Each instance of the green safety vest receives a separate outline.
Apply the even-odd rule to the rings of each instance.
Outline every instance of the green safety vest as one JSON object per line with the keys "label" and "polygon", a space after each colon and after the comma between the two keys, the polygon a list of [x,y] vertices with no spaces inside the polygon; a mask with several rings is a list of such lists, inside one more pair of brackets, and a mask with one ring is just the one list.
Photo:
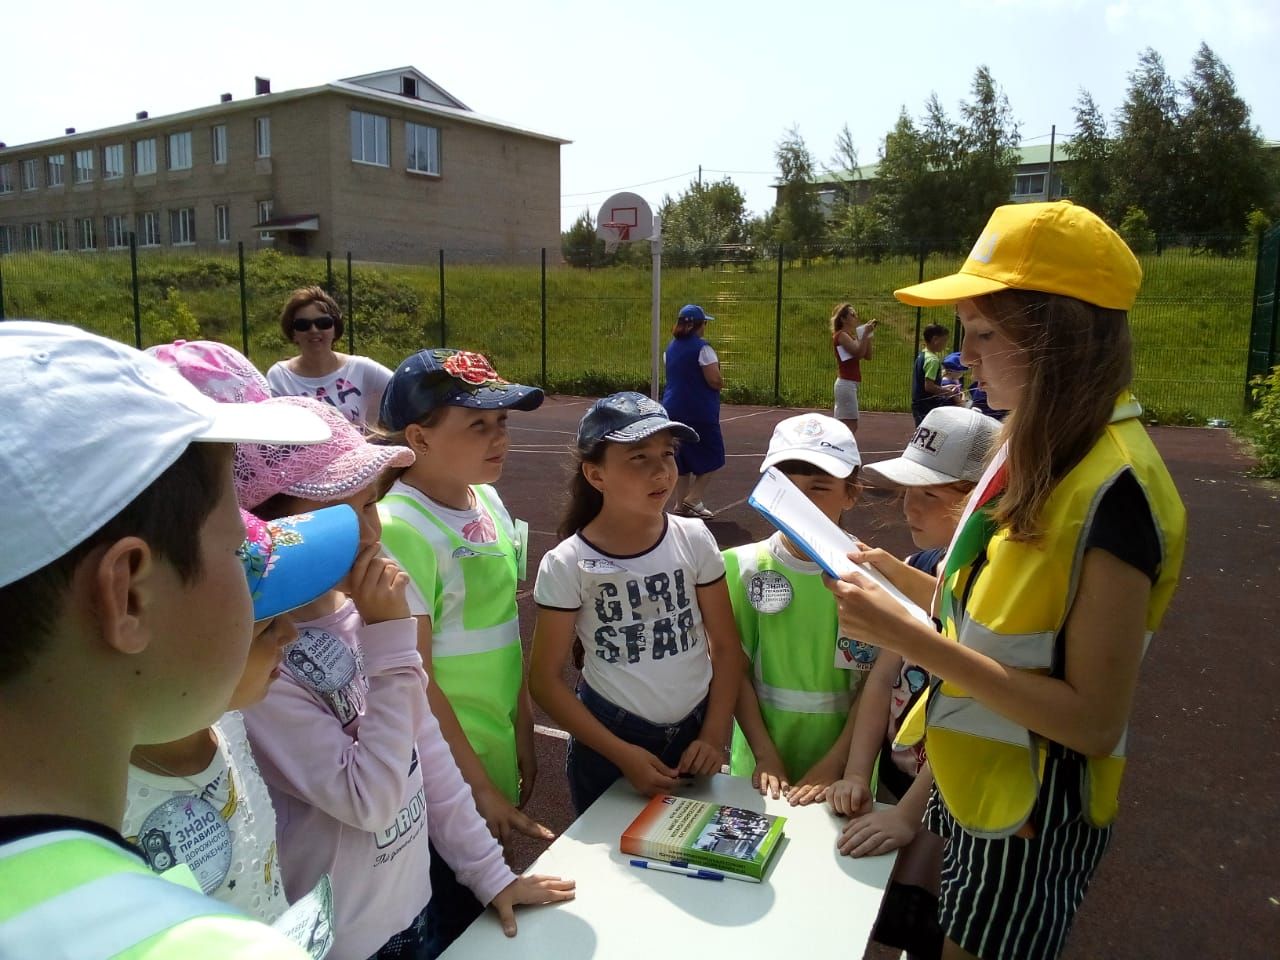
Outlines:
{"label": "green safety vest", "polygon": [[[418,500],[405,494],[389,494],[379,503],[384,548],[421,588],[435,596],[432,618],[432,681],[445,693],[468,740],[493,784],[513,803],[518,803],[520,780],[516,748],[516,717],[523,672],[516,594],[519,570],[519,551],[490,487],[472,486],[479,505],[495,524],[498,542],[485,545],[468,542]],[[459,601],[446,610],[449,600]]]}
{"label": "green safety vest", "polygon": [[269,927],[241,914],[234,908],[204,895],[186,864],[157,876],[146,864],[103,837],[71,828],[24,837],[0,847],[0,957],[55,958],[62,960],[99,960],[110,957],[125,960],[216,960],[246,958],[305,960],[309,954]]}
{"label": "green safety vest", "polygon": [[[763,721],[782,759],[788,778],[799,778],[826,754],[841,734],[867,672],[835,666],[842,652],[837,613],[834,597],[823,584],[820,573],[801,572],[777,560],[764,541],[725,551],[726,579],[734,615],[745,653],[752,664],[752,677]],[[762,573],[773,588],[776,599],[781,577],[790,588],[790,601],[778,612],[761,612],[751,603],[753,579]],[[731,774],[748,777],[755,768],[755,758],[739,726],[735,723],[731,754]],[[757,602],[768,610],[770,600],[757,598]],[[872,658],[876,648],[863,648]]]}

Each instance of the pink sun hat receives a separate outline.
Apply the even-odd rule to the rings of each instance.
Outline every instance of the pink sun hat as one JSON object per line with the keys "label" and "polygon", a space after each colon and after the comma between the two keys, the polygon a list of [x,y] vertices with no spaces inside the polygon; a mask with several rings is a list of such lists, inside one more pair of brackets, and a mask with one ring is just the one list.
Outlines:
{"label": "pink sun hat", "polygon": [[234,475],[237,498],[243,508],[251,510],[280,493],[312,501],[330,502],[344,499],[374,482],[385,468],[410,466],[415,460],[415,453],[406,446],[373,444],[332,405],[308,397],[278,397],[263,402],[303,408],[317,415],[331,428],[331,439],[312,446],[237,444],[234,465]]}
{"label": "pink sun hat", "polygon": [[177,340],[172,343],[149,347],[145,352],[173,368],[204,395],[218,402],[227,403],[257,403],[271,398],[271,390],[265,377],[243,354],[231,347],[215,341],[195,341]]}

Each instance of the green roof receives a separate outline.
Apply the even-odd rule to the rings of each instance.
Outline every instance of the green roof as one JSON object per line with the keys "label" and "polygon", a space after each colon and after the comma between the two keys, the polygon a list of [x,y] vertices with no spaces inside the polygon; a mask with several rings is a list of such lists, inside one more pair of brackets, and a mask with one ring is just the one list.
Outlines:
{"label": "green roof", "polygon": [[[816,184],[844,182],[851,180],[875,180],[878,175],[878,162],[859,166],[854,170],[837,173],[828,172],[814,178],[811,182]],[[1019,155],[1019,165],[1047,164],[1049,162],[1050,144],[1046,143],[1019,147],[1017,151]],[[1054,148],[1054,162],[1066,160],[1063,148],[1066,140],[1058,140]]]}

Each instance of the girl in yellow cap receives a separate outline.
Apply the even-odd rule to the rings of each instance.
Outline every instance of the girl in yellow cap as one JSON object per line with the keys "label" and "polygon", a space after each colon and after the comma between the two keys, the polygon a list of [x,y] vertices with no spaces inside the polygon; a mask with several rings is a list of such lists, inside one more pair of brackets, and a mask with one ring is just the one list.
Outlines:
{"label": "girl in yellow cap", "polygon": [[917,662],[934,677],[929,697],[904,721],[900,744],[923,738],[936,785],[924,820],[945,842],[939,919],[948,938],[943,957],[1037,958],[1058,956],[1079,903],[1108,843],[1124,764],[1126,730],[1142,656],[1174,593],[1185,545],[1185,513],[1172,480],[1139,420],[1141,408],[1129,391],[1133,358],[1127,318],[1141,282],[1141,268],[1125,244],[1101,219],[1082,207],[1062,202],[999,207],[958,273],[896,291],[897,298],[911,305],[955,305],[965,333],[961,359],[987,387],[990,406],[1012,411],[1001,434],[1002,442],[967,505],[941,571],[933,611],[941,633],[908,619],[885,593],[856,573],[829,584],[838,597],[842,628]]}

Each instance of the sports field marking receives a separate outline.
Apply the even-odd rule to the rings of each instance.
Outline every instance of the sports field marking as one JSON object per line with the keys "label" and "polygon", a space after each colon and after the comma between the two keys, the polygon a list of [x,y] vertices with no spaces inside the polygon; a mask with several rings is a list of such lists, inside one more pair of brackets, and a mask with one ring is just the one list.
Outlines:
{"label": "sports field marking", "polygon": [[768,409],[755,411],[750,413],[740,414],[732,417],[724,418],[720,421],[722,424],[744,419],[750,418],[770,413],[775,413],[780,412],[780,408],[770,408]]}

